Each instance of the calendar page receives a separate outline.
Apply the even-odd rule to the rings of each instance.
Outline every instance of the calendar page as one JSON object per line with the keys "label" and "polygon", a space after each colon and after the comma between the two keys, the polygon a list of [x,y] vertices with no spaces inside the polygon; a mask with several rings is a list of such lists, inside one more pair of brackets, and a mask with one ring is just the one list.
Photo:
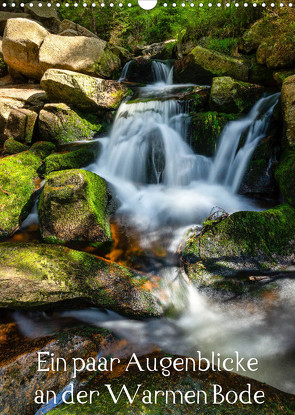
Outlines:
{"label": "calendar page", "polygon": [[12,1],[0,2],[0,413],[4,415],[144,415],[231,415],[292,415],[295,410],[295,5],[284,0],[210,0],[92,0]]}

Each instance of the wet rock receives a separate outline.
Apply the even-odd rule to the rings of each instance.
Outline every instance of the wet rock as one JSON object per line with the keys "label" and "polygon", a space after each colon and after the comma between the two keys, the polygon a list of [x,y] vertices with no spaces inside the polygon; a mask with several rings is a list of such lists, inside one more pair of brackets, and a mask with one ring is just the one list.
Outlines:
{"label": "wet rock", "polygon": [[67,105],[62,103],[57,104],[46,104],[40,112],[38,121],[39,133],[40,137],[44,140],[53,142],[57,144],[63,144],[69,142],[80,141],[91,138],[102,129],[102,124],[96,123],[97,124],[92,123],[85,118],[81,116]]}
{"label": "wet rock", "polygon": [[33,138],[36,121],[38,116],[36,112],[26,109],[14,109],[10,111],[8,118],[6,126],[4,132],[4,137],[9,138],[13,138],[13,139],[22,143],[30,144]]}
{"label": "wet rock", "polygon": [[[24,12],[31,16],[35,20],[39,22],[51,32],[56,34],[59,30],[60,24],[61,23],[56,9],[54,4],[52,2],[50,7],[47,6],[48,2],[32,1],[24,5]],[[40,6],[41,3],[41,8]]]}
{"label": "wet rock", "polygon": [[4,34],[2,46],[4,59],[8,66],[15,71],[20,73],[27,77],[39,80],[45,71],[40,68],[39,55],[39,49],[44,40],[49,33],[46,29],[36,22],[27,19],[19,18],[14,19],[8,19]]}
{"label": "wet rock", "polygon": [[198,112],[193,114],[191,120],[191,145],[198,155],[199,154],[204,155],[208,157],[211,157],[215,155],[219,137],[223,129],[227,123],[234,120],[238,118],[238,114],[228,114],[211,111],[209,112]]}
{"label": "wet rock", "polygon": [[150,84],[154,82],[154,79],[152,71],[152,62],[149,58],[145,57],[138,57],[140,58],[133,59],[128,68],[128,70],[126,76],[126,81],[131,82],[142,84]]}
{"label": "wet rock", "polygon": [[110,192],[105,181],[94,173],[82,170],[63,170],[65,171],[51,173],[48,177],[39,201],[38,211],[42,236],[45,241],[55,243],[70,241],[87,241],[99,244],[104,243],[111,243],[111,232],[109,218],[112,208]]}
{"label": "wet rock", "polygon": [[285,126],[285,132],[287,140],[290,146],[295,146],[295,75],[287,77],[283,83],[281,95],[283,115]]}
{"label": "wet rock", "polygon": [[86,301],[94,306],[103,307],[135,317],[159,316],[163,314],[163,307],[155,294],[160,288],[160,280],[156,277],[148,277],[116,264],[86,253],[55,245],[41,244],[1,243],[0,248],[0,288],[0,308],[29,308],[48,304],[51,308],[53,303],[64,300]]}
{"label": "wet rock", "polygon": [[44,75],[41,81],[41,85],[46,92],[50,99],[72,105],[82,110],[98,111],[101,110],[113,110],[117,108],[123,99],[128,93],[128,89],[116,81],[105,80],[70,71],[55,69],[49,69]]}
{"label": "wet rock", "polygon": [[39,179],[37,171],[41,164],[41,160],[35,153],[28,151],[15,155],[0,159],[0,237],[8,236],[14,233],[19,227],[21,223],[29,214],[32,207],[36,190],[39,186]]}
{"label": "wet rock", "polygon": [[243,211],[234,213],[228,217],[205,221],[202,233],[193,232],[184,243],[183,250],[183,264],[189,278],[199,284],[216,288],[222,287],[234,291],[240,289],[240,283],[243,277],[248,277],[252,275],[267,275],[280,270],[285,271],[295,263],[294,251],[295,243],[295,210],[286,204],[261,212],[253,212]]}
{"label": "wet rock", "polygon": [[247,81],[249,77],[249,65],[242,60],[230,57],[226,55],[198,46],[197,46],[185,57],[175,61],[174,79],[180,83],[185,83],[190,82],[198,84],[203,84],[210,83],[213,77],[218,76],[229,76],[242,81]]}
{"label": "wet rock", "polygon": [[59,154],[53,154],[46,158],[45,163],[45,173],[46,175],[54,171],[58,171],[63,170],[80,168],[88,165],[93,162],[96,158],[98,154],[98,143],[94,143],[90,145],[85,145],[79,149],[65,153]]}
{"label": "wet rock", "polygon": [[[208,415],[216,412],[216,403],[214,403],[214,385],[220,385],[224,395],[229,391],[234,391],[238,394],[247,389],[247,384],[250,384],[252,400],[256,391],[264,391],[266,399],[263,405],[265,413],[272,414],[282,411],[293,411],[295,406],[294,397],[257,381],[224,371],[217,372],[210,369],[206,371],[198,370],[198,362],[195,360],[195,371],[193,367],[191,360],[187,371],[181,371],[173,369],[186,360],[183,356],[168,356],[171,361],[170,376],[164,376],[161,372],[161,368],[157,371],[148,371],[146,362],[158,363],[162,362],[167,364],[167,355],[161,352],[155,352],[151,354],[137,355],[139,363],[144,372],[140,372],[137,366],[127,366],[131,358],[126,356],[116,367],[117,370],[100,372],[77,390],[87,390],[89,396],[89,390],[97,390],[101,392],[101,396],[94,398],[91,405],[88,398],[83,405],[77,402],[69,405],[64,404],[51,411],[53,415],[65,414],[78,415],[85,413],[101,415],[112,413],[119,415],[124,415],[126,412],[131,415],[161,413],[169,415],[176,414],[202,413]],[[124,385],[134,399],[132,404],[122,397],[116,406],[104,384],[110,384],[116,398]],[[225,402],[218,406],[219,413],[233,415],[237,415],[237,406]],[[257,414],[258,404],[247,405],[247,414]],[[206,400],[203,393],[199,394],[200,399],[196,399],[199,391],[205,391]],[[147,404],[148,396],[149,390],[152,404]],[[185,403],[185,397],[191,396],[187,401],[191,404]],[[191,400],[192,392],[196,393],[195,397]],[[165,392],[170,391],[166,399]],[[138,384],[140,389],[135,394]],[[174,400],[171,391],[175,392]],[[181,401],[180,393],[183,397]]]}
{"label": "wet rock", "polygon": [[[63,390],[72,379],[73,358],[81,358],[87,360],[88,357],[95,359],[104,347],[106,343],[113,341],[113,336],[105,330],[90,328],[63,332],[52,337],[48,337],[39,339],[29,339],[31,345],[26,343],[24,338],[18,338],[14,345],[14,349],[11,353],[10,360],[6,357],[4,361],[0,361],[0,374],[2,381],[0,387],[0,412],[3,414],[16,413],[19,415],[34,415],[42,406],[34,402],[35,393],[38,389],[55,391],[57,395]],[[43,354],[41,359],[46,361],[42,367],[50,369],[48,372],[38,371],[38,352],[43,353],[53,353],[55,357],[65,359],[67,370],[63,370],[55,371],[51,370],[48,355]],[[1,343],[1,347],[5,346],[6,353],[9,354],[10,350],[10,345]],[[15,334],[10,331],[9,335]],[[14,338],[10,339],[13,343]]]}
{"label": "wet rock", "polygon": [[22,143],[17,141],[12,138],[9,138],[5,141],[3,149],[5,154],[9,154],[10,155],[15,154],[28,150],[29,148],[28,146]]}
{"label": "wet rock", "polygon": [[286,202],[295,207],[295,153],[294,149],[284,152],[281,158],[277,168],[275,172],[275,177],[278,183],[279,183],[280,189],[283,195]]}
{"label": "wet rock", "polygon": [[237,81],[232,78],[227,76],[228,77],[217,77],[213,79],[210,97],[210,110],[228,113],[236,113],[248,111],[262,95],[264,90],[263,87],[245,82]]}
{"label": "wet rock", "polygon": [[52,153],[54,152],[56,147],[55,146],[53,143],[40,141],[35,143],[34,143],[30,150],[32,152],[43,160],[47,157]]}

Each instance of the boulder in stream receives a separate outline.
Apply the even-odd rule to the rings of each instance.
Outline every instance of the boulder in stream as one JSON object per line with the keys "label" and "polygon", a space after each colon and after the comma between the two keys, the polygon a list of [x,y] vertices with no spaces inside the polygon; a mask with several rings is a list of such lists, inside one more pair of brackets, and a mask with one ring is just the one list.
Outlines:
{"label": "boulder in stream", "polygon": [[238,113],[250,110],[251,108],[263,94],[264,88],[258,85],[248,83],[236,80],[228,76],[223,77],[214,77],[212,85],[210,99],[210,107],[212,111],[218,111],[228,113]]}
{"label": "boulder in stream", "polygon": [[8,138],[5,142],[3,147],[4,153],[10,155],[15,154],[28,150],[29,148],[28,146],[20,142],[15,140],[12,138]]}
{"label": "boulder in stream", "polygon": [[39,200],[38,211],[42,236],[45,241],[53,243],[57,243],[69,241],[82,241],[91,242],[99,245],[102,243],[111,243],[111,232],[109,218],[113,207],[111,193],[104,179],[95,174],[88,171],[78,170],[64,170],[60,172],[54,172],[48,175],[44,188]]}
{"label": "boulder in stream", "polygon": [[29,150],[19,154],[6,157],[0,160],[0,238],[8,236],[14,233],[19,227],[21,223],[29,214],[32,207],[36,191],[39,187],[40,183],[39,177],[37,171],[41,164],[41,158]]}
{"label": "boulder in stream", "polygon": [[84,110],[96,111],[103,110],[115,110],[119,105],[124,97],[129,93],[127,88],[116,81],[106,80],[66,70],[54,69],[48,69],[41,80],[41,85],[44,89],[51,100],[65,103],[69,105],[72,105],[79,109]]}
{"label": "boulder in stream", "polygon": [[42,140],[49,141],[59,144],[63,144],[71,142],[80,141],[91,138],[102,129],[102,124],[98,123],[93,123],[89,121],[89,117],[85,116],[79,114],[64,103],[53,104],[46,104],[40,112],[38,121],[39,135]]}
{"label": "boulder in stream", "polygon": [[241,59],[234,58],[199,46],[196,46],[188,55],[181,59],[175,61],[174,79],[180,83],[191,83],[202,84],[210,83],[215,76],[229,76],[242,81],[248,81],[249,75],[249,65]]}
{"label": "boulder in stream", "polygon": [[[24,243],[1,243],[0,248],[0,308],[29,309],[35,307],[46,306],[50,309],[53,303],[68,300],[72,300],[76,302],[109,309],[134,317],[153,317],[162,315],[164,310],[155,293],[161,289],[159,277],[148,277],[127,268],[87,253],[56,245]],[[73,217],[73,221],[77,218]]]}
{"label": "boulder in stream", "polygon": [[201,285],[208,286],[212,288],[236,291],[243,289],[243,282],[249,282],[249,277],[255,275],[266,276],[276,272],[284,272],[288,275],[295,263],[294,249],[295,245],[295,210],[290,205],[284,204],[263,212],[239,211],[227,217],[222,216],[214,220],[209,219],[205,221],[203,229],[192,232],[184,242],[182,255],[185,270],[190,279]]}

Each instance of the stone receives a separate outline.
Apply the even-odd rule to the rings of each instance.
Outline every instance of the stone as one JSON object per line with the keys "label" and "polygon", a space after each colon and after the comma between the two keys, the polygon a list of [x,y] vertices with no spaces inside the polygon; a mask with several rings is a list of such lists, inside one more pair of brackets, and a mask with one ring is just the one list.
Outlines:
{"label": "stone", "polygon": [[8,66],[14,70],[29,78],[35,79],[39,80],[42,76],[44,71],[41,69],[39,59],[39,49],[44,40],[50,33],[38,23],[27,19],[19,18],[14,19],[8,19],[4,34],[2,46],[4,59]]}
{"label": "stone", "polygon": [[38,116],[36,112],[27,109],[21,108],[19,109],[14,109],[10,111],[7,122],[4,132],[4,136],[7,138],[11,138],[22,143],[30,144],[33,138],[36,121]]}
{"label": "stone", "polygon": [[28,150],[29,148],[28,146],[12,138],[8,138],[4,143],[4,145],[3,149],[5,154],[9,154],[10,155],[15,154]]}
{"label": "stone", "polygon": [[42,160],[46,159],[49,155],[55,151],[56,147],[53,143],[48,142],[44,141],[39,141],[35,143],[34,143],[30,149],[29,151],[36,155],[38,157]]}
{"label": "stone", "polygon": [[292,150],[288,150],[283,153],[280,159],[279,163],[275,172],[275,177],[280,187],[282,193],[286,202],[290,204],[291,206],[295,207],[295,152],[293,148]]}
{"label": "stone", "polygon": [[66,19],[65,19],[60,23],[59,30],[59,34],[60,36],[63,32],[68,31],[76,32],[77,37],[78,36],[82,36],[89,37],[98,38],[98,36],[84,27],[78,24]]}
{"label": "stone", "polygon": [[54,101],[63,102],[71,106],[73,105],[83,111],[87,110],[96,112],[100,110],[116,110],[124,97],[129,93],[127,88],[123,86],[117,81],[104,80],[75,72],[56,69],[49,69],[44,75],[41,81],[41,86],[46,92],[49,98]]}
{"label": "stone", "polygon": [[257,21],[251,26],[249,30],[246,31],[242,38],[241,42],[239,46],[239,50],[243,53],[249,54],[256,51],[261,43],[263,43],[267,37],[271,37],[275,31],[279,28],[279,21],[272,19],[262,18]]}
{"label": "stone", "polygon": [[192,83],[203,84],[210,83],[213,77],[218,76],[229,76],[241,81],[247,81],[249,77],[249,65],[241,59],[234,58],[199,46],[196,46],[188,55],[181,59],[175,61],[174,79],[180,83]]}
{"label": "stone", "polygon": [[194,231],[184,242],[182,250],[184,269],[191,280],[202,286],[207,286],[213,288],[224,287],[221,289],[237,292],[243,291],[246,283],[245,278],[259,274],[265,275],[290,269],[294,266],[295,260],[294,252],[295,244],[295,210],[290,205],[284,204],[262,212],[240,211],[229,216],[224,215],[212,220],[209,218],[204,222],[202,232]]}
{"label": "stone", "polygon": [[285,133],[289,146],[295,146],[295,75],[288,77],[284,80],[282,87],[281,96],[283,116],[285,127]]}
{"label": "stone", "polygon": [[264,91],[263,87],[257,85],[235,80],[230,77],[217,77],[213,79],[210,97],[210,109],[213,111],[218,111],[226,113],[238,113],[250,110],[252,107],[262,95]]}
{"label": "stone", "polygon": [[268,68],[275,69],[293,68],[295,63],[295,48],[294,50],[295,43],[283,37],[278,39],[272,38],[268,39],[260,45],[257,51],[256,56],[257,62],[260,64],[265,64]]}
{"label": "stone", "polygon": [[95,161],[97,157],[98,153],[98,143],[92,143],[89,145],[84,145],[80,148],[76,150],[64,153],[58,154],[53,154],[46,158],[45,163],[45,174],[47,175],[53,171],[57,171],[71,169],[77,169],[86,166]]}
{"label": "stone", "polygon": [[30,151],[26,151],[21,153],[3,158],[0,161],[0,238],[6,237],[12,235],[19,227],[22,222],[28,215],[33,205],[34,199],[37,195],[36,191],[39,189],[40,185],[39,177],[37,171],[41,164],[41,159]]}
{"label": "stone", "polygon": [[157,317],[163,315],[164,310],[162,305],[154,293],[161,289],[159,277],[149,277],[122,266],[81,251],[78,251],[61,246],[40,243],[36,244],[30,243],[1,243],[0,248],[0,308],[29,309],[38,306],[49,306],[57,302],[71,300],[81,304],[87,303],[92,306],[105,308],[134,317]]}
{"label": "stone", "polygon": [[2,11],[0,13],[0,36],[3,36],[7,22],[10,19],[23,18],[32,20],[31,19],[31,15],[26,13],[18,13]]}
{"label": "stone", "polygon": [[191,145],[195,152],[202,155],[209,157],[213,157],[216,152],[218,140],[223,129],[227,123],[234,120],[238,118],[238,114],[232,114],[220,113],[212,111],[207,112],[199,112],[193,113],[191,120],[191,129],[190,133],[191,141]]}
{"label": "stone", "polygon": [[91,138],[102,129],[102,125],[98,123],[95,124],[90,122],[85,118],[81,116],[67,105],[62,103],[57,104],[46,104],[39,114],[38,125],[40,138],[46,141],[50,141],[57,144],[64,144],[70,142],[80,141]]}
{"label": "stone", "polygon": [[[48,2],[32,1],[24,5],[24,12],[31,16],[35,20],[41,22],[43,26],[47,28],[50,32],[54,33],[58,33],[60,25],[60,20],[54,3],[51,3],[51,7],[47,6]],[[40,4],[42,5],[40,8]]]}
{"label": "stone", "polygon": [[51,173],[46,178],[47,180],[39,200],[38,210],[41,234],[45,241],[53,243],[57,243],[71,241],[85,241],[94,243],[99,246],[103,243],[110,244],[112,239],[109,218],[113,208],[111,193],[105,181],[100,177],[93,173],[83,170],[71,169]]}
{"label": "stone", "polygon": [[150,45],[145,46],[142,51],[143,56],[144,55],[148,55],[150,59],[158,59],[162,60],[175,59],[177,56],[177,43],[175,39],[171,39],[163,42],[158,43],[154,43]]}
{"label": "stone", "polygon": [[39,63],[43,73],[48,69],[52,68],[56,68],[80,72],[92,75],[96,74],[100,74],[98,69],[99,63],[105,53],[106,42],[97,38],[82,36],[69,36],[49,35],[44,40],[41,46],[39,54]]}

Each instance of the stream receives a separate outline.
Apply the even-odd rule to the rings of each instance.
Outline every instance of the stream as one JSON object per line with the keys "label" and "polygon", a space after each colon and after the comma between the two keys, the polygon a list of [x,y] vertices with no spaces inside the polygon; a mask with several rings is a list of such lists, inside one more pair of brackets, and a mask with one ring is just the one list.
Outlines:
{"label": "stream", "polygon": [[[61,312],[50,321],[50,315],[43,319],[19,312],[14,312],[14,318],[23,334],[30,337],[48,335],[48,331],[59,327],[63,319],[71,318],[83,323],[106,328],[138,347],[143,347],[148,350],[155,346],[169,353],[196,356],[198,351],[209,358],[212,352],[220,353],[222,357],[231,357],[236,350],[245,358],[256,357],[259,362],[259,370],[248,375],[290,393],[295,393],[295,324],[293,316],[295,292],[292,280],[278,280],[279,289],[270,306],[266,298],[246,298],[235,299],[200,290],[188,283],[181,270],[176,252],[181,240],[190,229],[200,225],[213,209],[222,209],[229,213],[242,210],[261,210],[261,205],[254,200],[239,195],[238,191],[251,157],[260,140],[266,135],[272,113],[279,99],[278,93],[262,97],[244,117],[228,123],[221,134],[215,157],[211,158],[195,154],[190,145],[189,132],[190,117],[187,103],[164,97],[175,90],[185,86],[173,84],[173,67],[161,62],[152,62],[154,84],[138,88],[138,98],[133,102],[130,98],[121,103],[108,136],[99,138],[101,149],[98,160],[85,168],[103,177],[112,185],[120,203],[114,221],[125,236],[126,243],[119,253],[111,253],[111,259],[120,260],[121,251],[128,251],[128,241],[134,238],[144,255],[129,265],[147,273],[160,275],[166,288],[166,301],[173,304],[176,311],[174,317],[136,321],[121,316],[113,312],[96,309],[72,310]],[[23,228],[37,221],[37,214],[34,210],[24,223]],[[119,81],[124,81],[130,64],[126,64]]]}

